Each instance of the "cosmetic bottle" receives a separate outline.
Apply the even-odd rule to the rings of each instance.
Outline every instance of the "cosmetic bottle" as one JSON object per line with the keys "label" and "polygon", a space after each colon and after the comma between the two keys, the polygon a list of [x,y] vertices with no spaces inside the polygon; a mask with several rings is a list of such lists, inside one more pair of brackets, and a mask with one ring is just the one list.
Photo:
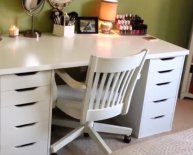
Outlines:
{"label": "cosmetic bottle", "polygon": [[123,34],[126,35],[127,33],[127,26],[125,24],[123,27]]}
{"label": "cosmetic bottle", "polygon": [[119,32],[122,36],[123,33],[123,27],[124,26],[120,25]]}
{"label": "cosmetic bottle", "polygon": [[129,27],[129,34],[132,35],[133,33],[132,34],[133,29],[131,24]]}

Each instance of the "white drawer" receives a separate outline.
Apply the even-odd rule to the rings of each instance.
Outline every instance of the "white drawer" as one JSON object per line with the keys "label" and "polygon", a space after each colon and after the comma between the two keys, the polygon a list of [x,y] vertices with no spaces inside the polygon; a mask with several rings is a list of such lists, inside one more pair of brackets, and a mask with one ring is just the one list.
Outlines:
{"label": "white drawer", "polygon": [[41,101],[45,100],[43,101],[49,102],[50,96],[50,87],[48,86],[44,86],[40,87],[35,87],[27,89],[21,89],[10,91],[1,92],[1,106],[3,107],[7,106],[20,104],[23,103],[23,104],[26,103]]}
{"label": "white drawer", "polygon": [[158,100],[168,98],[175,98],[177,93],[178,83],[175,81],[171,81],[173,82],[167,82],[155,84],[149,85],[147,87],[145,100],[146,102]]}
{"label": "white drawer", "polygon": [[49,109],[50,107],[48,102],[41,101],[39,102],[34,102],[26,104],[22,104],[14,106],[7,107],[5,108],[1,108],[1,114],[0,112],[1,118],[1,126],[3,127],[7,125],[17,126],[18,125],[25,124],[33,122],[37,122],[50,119],[49,118]]}
{"label": "white drawer", "polygon": [[157,100],[150,102],[145,102],[144,108],[143,111],[143,117],[145,117],[149,119],[150,118],[154,118],[159,117],[165,115],[173,115],[173,111],[175,106],[175,99],[173,98],[169,99],[165,99]]}
{"label": "white drawer", "polygon": [[159,71],[153,72],[148,75],[148,84],[153,84],[166,82],[171,81],[178,81],[181,74],[181,70],[177,69],[170,69],[172,70]]}
{"label": "white drawer", "polygon": [[48,139],[48,125],[49,127],[48,121],[43,121],[41,122],[36,122],[28,124],[24,124],[20,126],[12,126],[7,124],[7,125],[2,126],[1,135],[1,148],[8,148],[23,145],[40,141],[47,141]]}
{"label": "white drawer", "polygon": [[33,143],[29,143],[26,145],[18,147],[11,147],[5,148],[1,148],[0,153],[2,155],[48,155],[48,146],[47,141],[38,141],[40,142]]}
{"label": "white drawer", "polygon": [[143,116],[140,129],[139,133],[138,138],[140,138],[156,134],[171,130],[172,124],[172,115],[170,114],[162,116],[158,117],[160,116],[158,116],[154,118],[150,118]]}
{"label": "white drawer", "polygon": [[51,71],[43,71],[41,72],[31,72],[27,73],[15,74],[1,76],[1,91],[10,90],[25,88],[34,87],[40,86],[49,85],[51,81]]}
{"label": "white drawer", "polygon": [[182,67],[182,62],[183,64],[184,57],[180,56],[178,57],[172,57],[168,58],[156,59],[150,60],[149,72],[163,71],[168,70],[174,69],[178,69]]}

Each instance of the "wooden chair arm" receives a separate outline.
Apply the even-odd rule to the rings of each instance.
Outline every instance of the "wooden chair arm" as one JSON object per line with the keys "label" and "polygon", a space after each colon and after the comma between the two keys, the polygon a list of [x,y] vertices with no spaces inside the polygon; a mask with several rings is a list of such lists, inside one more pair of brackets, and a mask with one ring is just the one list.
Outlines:
{"label": "wooden chair arm", "polygon": [[86,89],[86,84],[82,82],[77,81],[70,76],[64,69],[59,69],[61,70],[55,70],[55,72],[65,83],[66,81],[66,84],[73,88],[78,89],[82,89],[80,90],[85,89]]}

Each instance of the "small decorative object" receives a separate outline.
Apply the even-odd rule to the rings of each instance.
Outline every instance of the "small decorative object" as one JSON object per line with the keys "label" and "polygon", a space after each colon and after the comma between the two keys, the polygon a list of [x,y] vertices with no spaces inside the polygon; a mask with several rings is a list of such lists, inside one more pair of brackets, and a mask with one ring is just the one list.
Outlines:
{"label": "small decorative object", "polygon": [[59,9],[57,10],[62,10],[65,6],[69,4],[72,0],[49,0],[50,5],[54,8]]}
{"label": "small decorative object", "polygon": [[53,34],[59,36],[66,37],[70,37],[74,36],[75,27],[75,23],[78,16],[79,15],[75,12],[67,13],[61,10],[73,0],[49,0],[50,5],[54,8],[51,11],[51,19],[53,23]]}
{"label": "small decorative object", "polygon": [[98,17],[78,17],[77,24],[77,33],[87,34],[98,33]]}
{"label": "small decorative object", "polygon": [[101,20],[100,28],[102,33],[107,33],[107,34],[111,33],[111,31],[113,23],[115,20],[117,9],[118,1],[116,0],[101,0],[100,4],[99,17],[100,22]]}
{"label": "small decorative object", "polygon": [[24,35],[25,37],[36,38],[41,36],[41,32],[34,29],[34,16],[38,14],[42,9],[44,5],[45,1],[46,0],[21,0],[22,6],[24,10],[28,15],[32,17],[32,24],[31,29],[24,32]]}
{"label": "small decorative object", "polygon": [[62,11],[57,9],[53,9],[51,13],[51,19],[52,19],[54,24],[53,29],[53,34],[59,36],[70,37],[74,36],[75,26],[76,19],[78,15],[76,15],[78,14],[74,12],[67,14],[68,13],[63,13]]}
{"label": "small decorative object", "polygon": [[75,26],[73,25],[67,25],[63,26],[63,25],[54,24],[53,30],[53,34],[57,36],[69,37],[73,37],[74,35]]}
{"label": "small decorative object", "polygon": [[19,35],[19,29],[14,25],[10,27],[9,30],[9,36],[11,37],[15,37]]}
{"label": "small decorative object", "polygon": [[144,25],[144,21],[140,16],[131,14],[127,15],[129,14],[122,15],[120,14],[116,16],[115,25],[116,29],[118,29],[120,34],[123,35],[145,35],[147,32],[147,26],[145,23]]}

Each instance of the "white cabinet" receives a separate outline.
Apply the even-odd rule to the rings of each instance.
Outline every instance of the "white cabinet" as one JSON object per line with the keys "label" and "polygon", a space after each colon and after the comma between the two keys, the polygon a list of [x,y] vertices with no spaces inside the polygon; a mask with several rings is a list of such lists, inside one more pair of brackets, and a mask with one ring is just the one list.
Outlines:
{"label": "white cabinet", "polygon": [[180,94],[180,98],[184,99],[182,98],[186,97],[193,98],[193,85],[191,89],[191,84],[193,84],[193,79],[192,74],[193,76],[192,72],[193,74],[193,25],[192,27],[192,32],[190,40],[190,46],[189,44],[190,53],[189,53],[187,61],[186,60],[185,71],[183,77],[182,85]]}
{"label": "white cabinet", "polygon": [[1,85],[0,86],[1,93],[0,94],[1,103],[0,106],[0,128],[1,126],[0,135],[0,154],[3,155],[48,155],[49,142],[50,132],[50,111],[51,105],[50,101],[51,91],[51,71],[43,71],[41,72],[35,72],[16,74],[6,75],[2,75],[0,78]]}
{"label": "white cabinet", "polygon": [[133,96],[130,108],[128,114],[124,116],[119,117],[115,119],[116,123],[124,126],[127,125],[133,128],[133,133],[135,137],[140,138],[171,130],[172,128],[173,117],[176,103],[181,76],[182,69],[184,62],[184,56],[170,57],[160,59],[156,59],[146,60],[144,67],[142,71],[140,80],[137,83]]}

